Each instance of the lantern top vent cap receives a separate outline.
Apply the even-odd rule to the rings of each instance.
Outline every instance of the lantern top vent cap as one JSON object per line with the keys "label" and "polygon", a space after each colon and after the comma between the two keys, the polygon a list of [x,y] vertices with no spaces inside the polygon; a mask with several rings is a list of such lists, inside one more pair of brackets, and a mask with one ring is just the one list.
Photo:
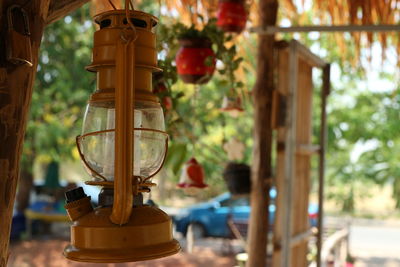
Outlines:
{"label": "lantern top vent cap", "polygon": [[[114,27],[128,27],[128,24],[126,20],[126,14],[125,10],[120,9],[118,10],[112,10],[100,13],[94,16],[94,22],[101,26],[99,27],[103,29],[104,25]],[[133,10],[129,10],[129,16],[133,23],[136,27],[145,28],[151,31],[158,23],[158,18],[150,14],[141,11]]]}

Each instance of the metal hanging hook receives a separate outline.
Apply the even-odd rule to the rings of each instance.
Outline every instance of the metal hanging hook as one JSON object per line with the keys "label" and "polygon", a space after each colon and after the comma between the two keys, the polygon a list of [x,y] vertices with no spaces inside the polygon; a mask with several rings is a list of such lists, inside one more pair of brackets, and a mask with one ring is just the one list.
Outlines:
{"label": "metal hanging hook", "polygon": [[125,14],[126,20],[128,24],[133,31],[134,32],[133,37],[130,33],[129,35],[126,30],[123,30],[121,34],[121,39],[127,43],[128,44],[131,42],[135,42],[138,36],[137,37],[137,32],[135,27],[130,18],[129,14],[130,8],[134,11],[135,10],[133,4],[131,0],[125,0]]}
{"label": "metal hanging hook", "polygon": [[108,3],[112,6],[114,10],[118,10],[117,9],[113,2],[111,1],[113,0],[108,0]]}

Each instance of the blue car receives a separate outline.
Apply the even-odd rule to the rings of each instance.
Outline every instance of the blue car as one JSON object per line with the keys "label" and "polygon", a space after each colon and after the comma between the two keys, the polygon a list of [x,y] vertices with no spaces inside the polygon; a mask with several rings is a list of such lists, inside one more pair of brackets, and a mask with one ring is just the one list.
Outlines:
{"label": "blue car", "polygon": [[[192,230],[195,238],[208,237],[223,237],[228,238],[232,236],[231,232],[228,226],[227,221],[228,217],[230,216],[234,222],[248,222],[250,213],[249,197],[232,198],[230,193],[225,193],[210,200],[210,201],[194,205],[180,211],[177,215],[172,217],[176,227],[176,231],[182,233],[185,237],[190,223],[192,226]],[[309,210],[310,224],[314,226],[316,223],[317,206],[314,205],[310,205]],[[275,205],[271,204],[269,207],[269,220],[271,226],[273,224],[275,212]],[[271,190],[270,195],[273,200],[276,196],[276,190]]]}

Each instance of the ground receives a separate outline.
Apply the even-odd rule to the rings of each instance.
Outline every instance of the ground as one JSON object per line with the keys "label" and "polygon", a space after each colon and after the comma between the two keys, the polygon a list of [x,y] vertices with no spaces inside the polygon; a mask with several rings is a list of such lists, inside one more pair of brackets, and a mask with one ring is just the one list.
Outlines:
{"label": "ground", "polygon": [[[68,242],[64,239],[50,239],[48,240],[42,240],[22,241],[11,244],[11,252],[9,260],[8,267],[81,267],[85,266],[102,267],[143,267],[147,266],[156,267],[176,267],[180,266],[191,267],[199,266],[214,267],[230,267],[235,265],[234,254],[222,255],[223,248],[214,246],[206,247],[195,247],[193,253],[181,252],[172,256],[156,260],[133,263],[111,264],[97,264],[79,263],[67,260],[63,257],[62,252]],[[217,244],[210,239],[210,243]],[[218,244],[222,245],[219,240]]]}
{"label": "ground", "polygon": [[372,220],[364,220],[364,222],[359,221],[354,223],[350,230],[350,251],[357,259],[355,267],[400,267],[400,226],[399,222],[395,223],[389,223],[384,221]]}
{"label": "ground", "polygon": [[[195,267],[199,266],[212,267],[230,267],[236,265],[234,254],[244,250],[241,244],[238,240],[230,241],[221,239],[207,238],[196,241],[193,253],[189,253],[185,250],[179,254],[158,260],[134,263],[118,264],[96,264],[78,263],[66,260],[62,255],[62,251],[68,242],[65,227],[69,226],[65,224],[59,224],[58,227],[53,228],[53,235],[45,237],[37,237],[30,241],[21,241],[12,243],[10,249],[10,255],[8,267],[89,267],[143,267],[147,266],[152,267]],[[400,220],[386,221],[382,220],[360,219],[350,219],[350,252],[357,259],[355,267],[400,267]],[[187,248],[185,240],[182,237],[177,236],[183,248]],[[63,236],[54,237],[55,233],[64,233]],[[344,218],[333,218],[337,220],[344,220]],[[233,245],[230,251],[228,244]]]}

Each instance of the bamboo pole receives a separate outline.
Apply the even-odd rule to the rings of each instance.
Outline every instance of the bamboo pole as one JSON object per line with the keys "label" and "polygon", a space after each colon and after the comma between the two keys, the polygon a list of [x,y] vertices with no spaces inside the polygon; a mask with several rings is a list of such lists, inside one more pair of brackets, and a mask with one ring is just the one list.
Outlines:
{"label": "bamboo pole", "polygon": [[321,115],[320,122],[321,120],[320,131],[320,153],[319,158],[318,181],[319,185],[318,194],[318,219],[317,252],[317,267],[321,267],[321,262],[322,252],[321,254],[323,238],[323,233],[324,199],[324,185],[325,163],[325,152],[327,144],[327,115],[326,110],[327,102],[327,98],[330,93],[330,64],[327,64],[323,70],[323,85],[321,95],[322,100],[321,105]]}
{"label": "bamboo pole", "polygon": [[285,206],[282,216],[283,225],[282,242],[281,265],[284,267],[289,267],[291,263],[292,251],[290,245],[290,241],[292,237],[293,228],[292,224],[293,214],[292,209],[294,196],[293,192],[293,188],[295,172],[295,166],[296,160],[295,156],[297,119],[296,116],[297,111],[298,77],[298,56],[296,43],[292,42],[289,45],[289,67],[288,76],[289,82],[287,100],[287,104],[286,131],[287,129],[285,140],[285,161],[284,178],[283,176],[285,186],[283,190],[284,200],[283,202]]}
{"label": "bamboo pole", "polygon": [[396,32],[400,31],[400,25],[395,25],[379,24],[377,25],[306,25],[302,26],[282,27],[269,26],[265,27],[259,27],[251,28],[250,31],[260,34],[266,35],[280,33],[306,32]]}
{"label": "bamboo pole", "polygon": [[[254,105],[254,141],[252,171],[251,208],[248,237],[249,243],[248,249],[249,253],[249,258],[247,262],[248,267],[266,266],[267,249],[268,219],[269,213],[268,209],[269,201],[269,193],[272,183],[272,170],[271,161],[272,139],[271,114],[272,114],[272,92],[274,88],[274,56],[273,52],[274,42],[274,35],[260,35],[258,44],[257,69],[257,74],[256,83],[253,89]],[[277,0],[259,0],[259,12],[261,26],[275,25],[276,21],[278,6]]]}
{"label": "bamboo pole", "polygon": [[[0,7],[0,29],[1,33],[0,50],[0,156],[0,267],[5,267],[7,264],[9,252],[8,253],[9,240],[17,183],[19,175],[19,163],[21,155],[32,93],[34,80],[36,72],[40,45],[44,29],[47,23],[48,16],[52,16],[52,22],[64,16],[73,10],[71,6],[75,8],[79,7],[89,0],[75,0],[69,1],[51,0],[2,0]],[[5,44],[9,44],[7,37],[7,23],[6,8],[13,4],[23,5],[28,14],[30,27],[30,38],[32,57],[32,66],[24,65],[13,65],[5,60],[6,51]]]}

